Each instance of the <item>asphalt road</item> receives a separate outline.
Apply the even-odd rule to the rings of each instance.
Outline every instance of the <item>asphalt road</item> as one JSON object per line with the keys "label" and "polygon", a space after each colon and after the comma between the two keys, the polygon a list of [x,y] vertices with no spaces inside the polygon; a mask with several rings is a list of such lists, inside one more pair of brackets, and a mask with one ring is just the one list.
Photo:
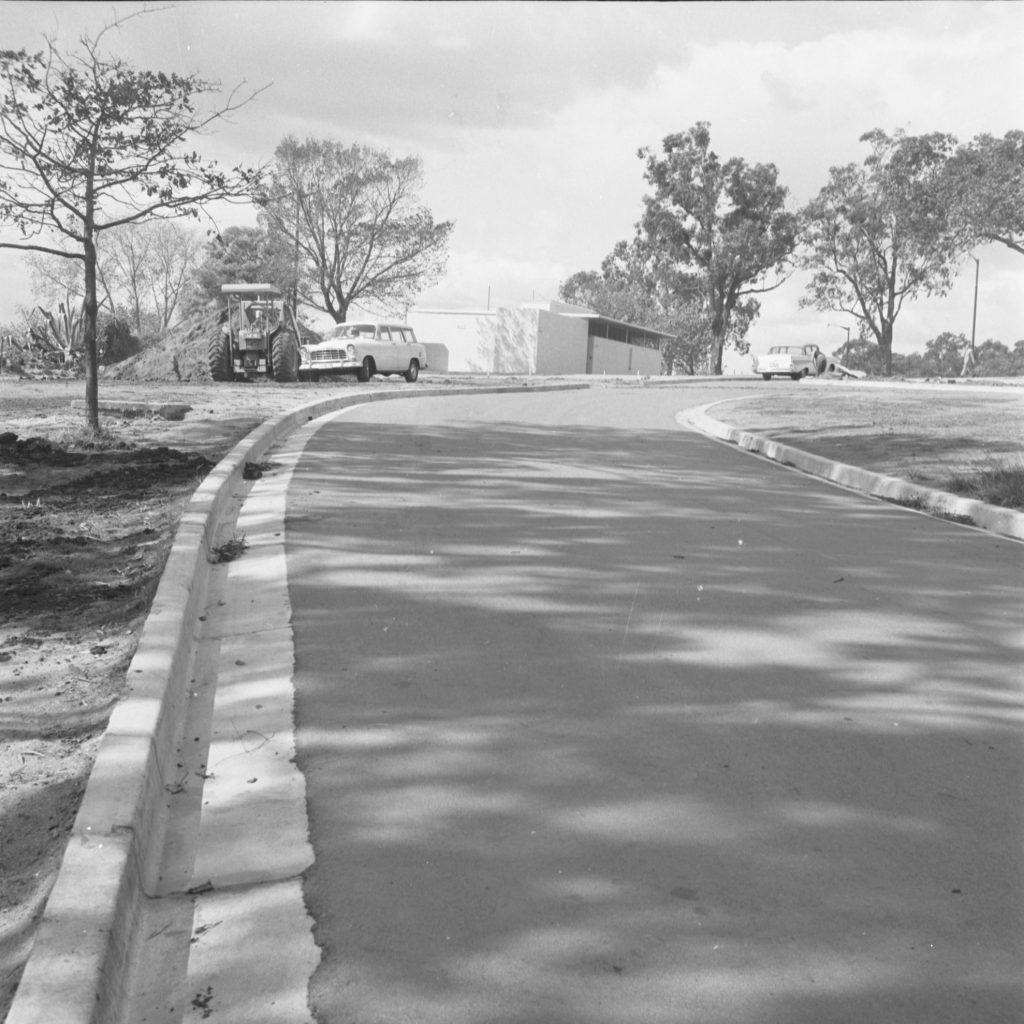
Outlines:
{"label": "asphalt road", "polygon": [[305,776],[315,860],[303,885],[321,954],[309,1001],[320,1024],[684,1024],[1014,1023],[1024,1019],[1021,637],[1023,545],[849,494],[682,430],[672,417],[684,405],[713,400],[699,389],[633,389],[426,399],[352,409],[314,435],[294,471],[288,500],[287,555],[294,635],[298,764]]}

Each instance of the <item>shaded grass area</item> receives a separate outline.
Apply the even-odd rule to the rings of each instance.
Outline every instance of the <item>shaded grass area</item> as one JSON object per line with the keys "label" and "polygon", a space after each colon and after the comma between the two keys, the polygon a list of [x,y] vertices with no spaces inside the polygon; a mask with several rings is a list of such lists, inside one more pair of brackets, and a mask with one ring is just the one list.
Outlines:
{"label": "shaded grass area", "polygon": [[720,403],[710,410],[712,416],[740,428],[772,438],[814,454],[1000,506],[1024,510],[1024,389],[926,388],[869,388],[855,385],[819,387],[805,383],[790,385],[774,381],[771,391],[754,398]]}
{"label": "shaded grass area", "polygon": [[953,493],[1003,507],[1024,510],[1024,462],[1019,460],[1012,464],[998,465],[970,474],[956,474],[950,477],[945,488]]}

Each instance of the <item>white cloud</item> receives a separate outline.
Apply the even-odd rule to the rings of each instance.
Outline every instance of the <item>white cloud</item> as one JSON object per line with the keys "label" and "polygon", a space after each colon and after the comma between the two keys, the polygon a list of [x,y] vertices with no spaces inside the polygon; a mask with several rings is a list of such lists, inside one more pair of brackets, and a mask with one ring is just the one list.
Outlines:
{"label": "white cloud", "polygon": [[[637,150],[704,119],[712,125],[712,145],[721,156],[775,163],[797,206],[824,185],[829,166],[864,159],[859,137],[866,130],[949,131],[963,140],[985,131],[1000,135],[1024,124],[1024,94],[1018,82],[1024,27],[1024,5],[1008,3],[427,3],[195,2],[129,20],[117,37],[118,48],[140,66],[200,73],[231,88],[244,79],[252,86],[274,85],[202,143],[202,152],[227,164],[267,161],[284,135],[330,137],[424,157],[425,200],[438,220],[456,220],[449,273],[421,302],[484,305],[490,286],[493,305],[552,297],[559,282],[578,269],[596,268],[617,240],[631,236],[646,186]],[[45,30],[69,42],[139,4],[0,2],[7,46],[37,47]],[[1019,282],[1024,261],[1013,253],[984,251],[977,332],[1009,342],[1024,334]],[[764,297],[762,318],[750,334],[755,344],[794,334],[822,343],[822,330],[838,345],[844,334],[823,326],[838,317],[797,308],[802,288],[797,280]],[[907,307],[896,345],[921,344],[940,330],[968,330],[973,278],[960,278],[952,295]],[[10,254],[0,251],[0,321],[27,298]],[[223,223],[255,221],[232,209]]]}

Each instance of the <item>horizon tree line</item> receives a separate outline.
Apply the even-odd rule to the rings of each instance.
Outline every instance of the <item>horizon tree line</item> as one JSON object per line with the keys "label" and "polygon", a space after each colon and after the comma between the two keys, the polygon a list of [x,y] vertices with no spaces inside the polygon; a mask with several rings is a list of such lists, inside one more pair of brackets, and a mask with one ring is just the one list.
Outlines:
{"label": "horizon tree line", "polygon": [[[236,89],[204,111],[201,104],[221,87],[204,79],[139,69],[106,51],[107,35],[146,10],[116,18],[74,51],[64,51],[50,38],[41,52],[0,51],[0,218],[17,236],[0,235],[0,247],[25,251],[38,292],[67,306],[80,294],[88,421],[96,429],[98,345],[101,307],[120,330],[157,336],[218,291],[225,274],[240,280],[271,280],[297,303],[343,321],[352,302],[406,304],[443,274],[454,223],[437,221],[420,200],[422,161],[331,139],[283,139],[269,164],[223,170],[189,148],[192,138],[249,104],[262,90],[241,97]],[[665,348],[666,371],[721,373],[724,348],[747,349],[746,334],[760,312],[760,296],[776,288],[798,268],[811,274],[801,305],[850,315],[877,347],[884,372],[891,373],[894,325],[905,304],[922,295],[945,295],[971,246],[994,241],[1024,255],[1024,131],[1010,131],[1001,139],[983,133],[962,146],[949,134],[908,135],[875,129],[860,137],[870,148],[863,163],[830,168],[827,184],[801,210],[791,211],[775,165],[720,158],[712,149],[709,123],[701,123],[664,137],[660,149],[641,148],[647,192],[633,238],[618,243],[595,271],[579,271],[560,285],[560,296],[609,316],[643,323],[675,336]],[[259,226],[211,233],[206,243],[174,222],[198,218],[219,201],[253,204]]]}

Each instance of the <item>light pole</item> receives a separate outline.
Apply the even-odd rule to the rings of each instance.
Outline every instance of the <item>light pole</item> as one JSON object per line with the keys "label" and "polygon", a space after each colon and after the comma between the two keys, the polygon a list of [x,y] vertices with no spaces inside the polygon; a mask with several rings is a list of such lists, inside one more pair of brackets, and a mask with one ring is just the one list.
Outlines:
{"label": "light pole", "polygon": [[846,331],[846,345],[848,348],[850,341],[850,327],[842,325],[836,325],[828,322],[827,326]]}
{"label": "light pole", "polygon": [[960,377],[966,377],[973,373],[975,357],[975,340],[979,277],[980,269],[980,259],[970,254],[976,265],[974,288],[971,335],[969,347],[965,351]]}

